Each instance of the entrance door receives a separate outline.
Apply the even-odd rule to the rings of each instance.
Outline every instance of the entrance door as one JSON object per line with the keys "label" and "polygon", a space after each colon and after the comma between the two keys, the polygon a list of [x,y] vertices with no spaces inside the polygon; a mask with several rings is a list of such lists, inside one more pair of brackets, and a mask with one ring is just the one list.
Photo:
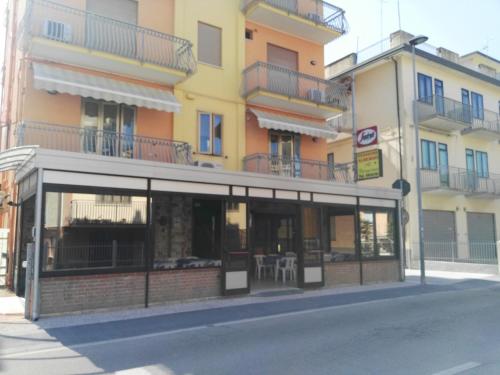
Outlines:
{"label": "entrance door", "polygon": [[87,153],[94,153],[107,156],[117,156],[129,158],[134,158],[134,153],[135,111],[134,107],[107,102],[85,99],[83,103],[82,125],[83,129],[82,149]]}
{"label": "entrance door", "polygon": [[469,255],[472,260],[478,263],[493,264],[497,263],[496,245],[495,224],[494,215],[487,213],[474,213],[468,212],[467,215],[468,235],[469,241]]}

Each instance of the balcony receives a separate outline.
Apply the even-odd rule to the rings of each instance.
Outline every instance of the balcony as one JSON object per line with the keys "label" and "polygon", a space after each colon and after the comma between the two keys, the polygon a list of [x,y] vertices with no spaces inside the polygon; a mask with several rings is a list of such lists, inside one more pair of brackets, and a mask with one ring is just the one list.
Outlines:
{"label": "balcony", "polygon": [[70,64],[170,85],[174,85],[188,77],[196,71],[196,63],[192,53],[192,44],[187,40],[77,9],[46,0],[29,0],[21,26],[23,34],[23,45],[33,57]]}
{"label": "balcony", "polygon": [[421,169],[421,183],[422,191],[435,193],[445,195],[457,195],[459,194],[468,196],[472,198],[500,198],[500,175],[490,174],[486,176],[481,176],[475,171],[469,171],[465,169],[450,166],[433,169]]}
{"label": "balcony", "polygon": [[464,130],[470,126],[470,115],[469,106],[462,104],[462,103],[448,98],[436,96],[432,96],[418,99],[415,104],[417,111],[419,125],[425,127],[447,133]]}
{"label": "balcony", "polygon": [[320,0],[242,0],[242,8],[248,20],[265,25],[270,27],[316,43],[324,45],[334,40],[347,32],[347,23],[344,10]]}
{"label": "balcony", "polygon": [[43,123],[26,122],[16,126],[14,130],[14,137],[16,146],[38,146],[45,149],[100,155],[104,156],[189,165],[193,164],[191,156],[192,154],[190,145],[186,143],[162,139],[153,138],[121,133],[104,131],[78,126],[67,126]]}
{"label": "balcony", "polygon": [[276,176],[295,178],[301,178],[328,181],[347,184],[354,183],[352,164],[349,163],[332,165],[322,161],[291,158],[285,158],[268,154],[259,153],[246,156],[243,160],[243,170],[249,172],[265,174]]}
{"label": "balcony", "polygon": [[295,112],[316,117],[329,118],[341,113],[346,109],[348,100],[348,92],[345,87],[333,82],[263,62],[258,62],[243,70],[243,95],[248,103],[281,109],[285,111]]}
{"label": "balcony", "polygon": [[470,126],[462,131],[462,134],[468,136],[490,141],[493,140],[500,140],[500,115],[495,112],[487,110],[483,110],[483,112],[475,114],[471,111],[474,114],[471,119]]}

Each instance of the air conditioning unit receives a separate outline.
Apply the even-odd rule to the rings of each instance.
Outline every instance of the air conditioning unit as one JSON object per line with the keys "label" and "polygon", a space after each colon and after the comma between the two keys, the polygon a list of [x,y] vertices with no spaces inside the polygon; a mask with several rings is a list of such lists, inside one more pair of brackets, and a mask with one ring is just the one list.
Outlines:
{"label": "air conditioning unit", "polygon": [[316,13],[309,12],[306,17],[317,23],[322,23],[322,20],[320,15]]}
{"label": "air conditioning unit", "polygon": [[307,99],[311,101],[322,103],[326,102],[325,101],[325,93],[322,91],[318,89],[311,89],[307,91]]}
{"label": "air conditioning unit", "polygon": [[205,168],[219,169],[223,169],[223,165],[222,163],[218,163],[207,161],[195,161],[193,165]]}
{"label": "air conditioning unit", "polygon": [[66,42],[70,42],[72,39],[72,30],[71,25],[56,21],[48,19],[44,21],[43,30],[43,34],[46,38],[59,41]]}

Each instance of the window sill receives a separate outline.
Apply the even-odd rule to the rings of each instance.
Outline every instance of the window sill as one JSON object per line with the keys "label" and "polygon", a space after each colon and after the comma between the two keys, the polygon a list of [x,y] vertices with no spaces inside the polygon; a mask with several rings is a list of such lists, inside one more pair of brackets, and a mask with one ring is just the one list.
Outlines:
{"label": "window sill", "polygon": [[225,70],[224,69],[222,65],[220,66],[208,63],[202,61],[198,61],[198,64],[201,65],[217,69],[221,70]]}

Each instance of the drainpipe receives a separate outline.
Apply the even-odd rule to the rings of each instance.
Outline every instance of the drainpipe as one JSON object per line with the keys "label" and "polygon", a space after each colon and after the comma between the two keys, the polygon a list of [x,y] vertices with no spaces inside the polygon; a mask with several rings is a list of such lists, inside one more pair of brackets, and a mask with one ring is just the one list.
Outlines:
{"label": "drainpipe", "polygon": [[[390,57],[394,64],[395,74],[396,102],[396,109],[398,129],[398,138],[399,160],[400,171],[399,172],[401,181],[403,178],[403,163],[402,146],[401,123],[400,103],[399,90],[399,85],[398,62],[394,57]],[[405,245],[406,247],[405,236],[405,230],[404,226],[402,222],[402,214],[404,206],[404,199],[401,195],[401,199],[398,205],[399,226],[400,262],[400,280],[403,281],[405,280],[405,276],[404,269],[406,265],[406,252]],[[402,183],[401,185],[401,194],[403,194]]]}
{"label": "drainpipe", "polygon": [[353,155],[352,153],[353,161],[353,176],[354,182],[358,182],[358,169],[356,157],[357,149],[357,137],[356,135],[357,131],[355,103],[355,76],[354,71],[351,74],[352,83],[351,84],[351,108],[352,114],[351,112],[352,118],[352,149]]}
{"label": "drainpipe", "polygon": [[41,259],[41,234],[42,230],[41,227],[42,223],[43,181],[43,169],[39,167],[37,174],[37,185],[35,207],[35,245],[33,283],[32,302],[32,312],[31,317],[33,321],[39,320],[40,312],[40,283],[39,283]]}

